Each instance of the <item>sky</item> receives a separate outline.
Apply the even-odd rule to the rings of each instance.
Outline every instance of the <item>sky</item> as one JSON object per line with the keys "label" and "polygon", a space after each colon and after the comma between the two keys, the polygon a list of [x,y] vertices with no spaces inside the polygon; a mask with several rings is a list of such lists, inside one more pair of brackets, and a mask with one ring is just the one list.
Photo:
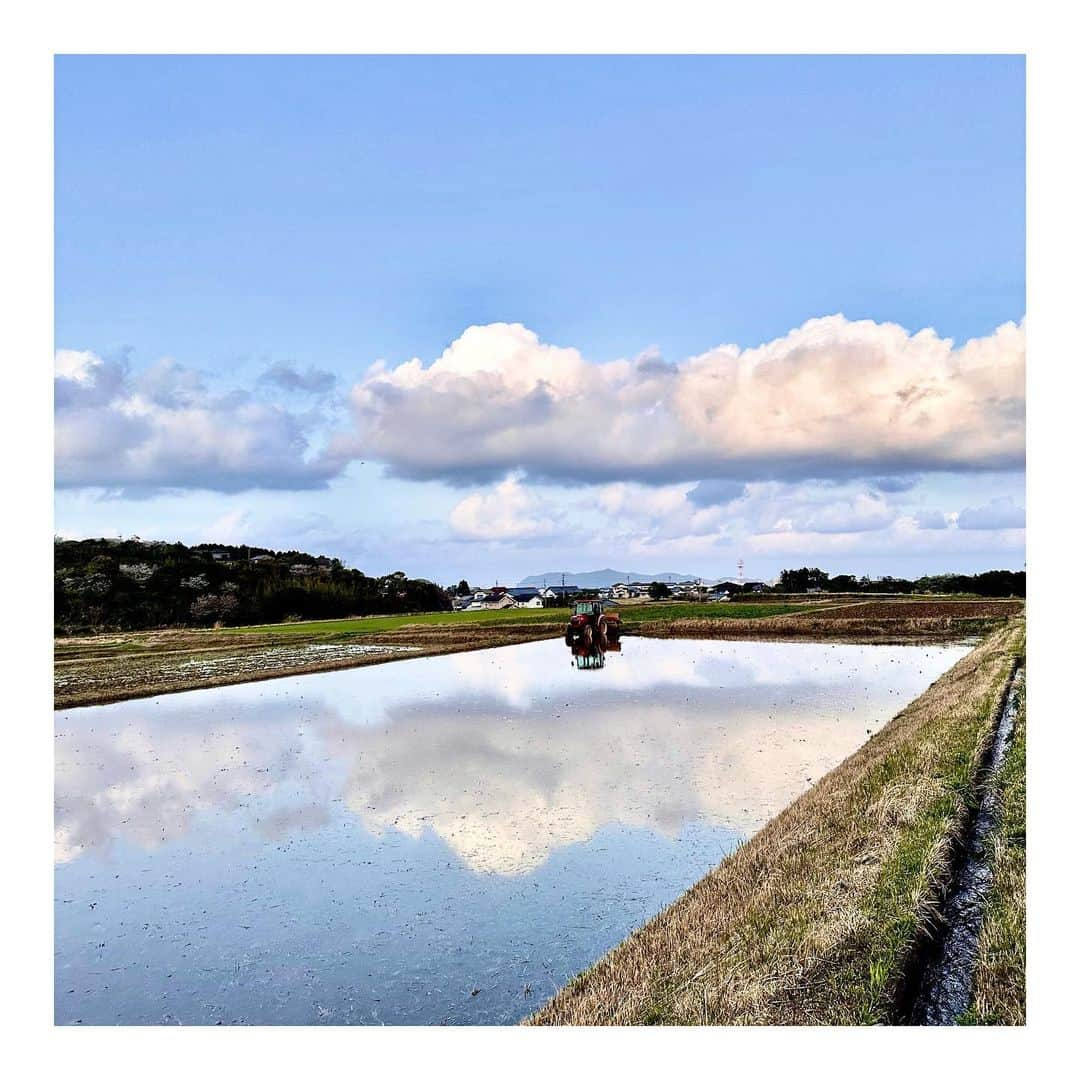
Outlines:
{"label": "sky", "polygon": [[1025,198],[1024,61],[1017,57],[58,57],[55,71],[55,530],[61,535],[246,543],[334,555],[372,575],[397,570],[443,582],[508,583],[535,572],[605,568],[691,574],[769,578],[788,566],[895,576],[1024,566]]}

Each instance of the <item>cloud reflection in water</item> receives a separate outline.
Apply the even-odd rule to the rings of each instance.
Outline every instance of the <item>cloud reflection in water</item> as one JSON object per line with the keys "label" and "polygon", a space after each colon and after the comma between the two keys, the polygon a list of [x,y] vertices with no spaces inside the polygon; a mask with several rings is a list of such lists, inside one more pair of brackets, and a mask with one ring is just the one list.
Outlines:
{"label": "cloud reflection in water", "polygon": [[118,840],[150,851],[183,837],[200,815],[215,815],[223,823],[243,821],[268,840],[332,825],[345,808],[372,834],[437,835],[470,869],[513,876],[532,872],[561,847],[587,840],[608,824],[644,828],[673,839],[694,820],[749,835],[864,740],[867,727],[876,727],[956,660],[958,650],[738,642],[677,642],[631,639],[603,670],[584,677],[570,669],[559,641],[204,691],[57,714],[56,769],[56,861],[62,864],[90,851],[103,855]]}

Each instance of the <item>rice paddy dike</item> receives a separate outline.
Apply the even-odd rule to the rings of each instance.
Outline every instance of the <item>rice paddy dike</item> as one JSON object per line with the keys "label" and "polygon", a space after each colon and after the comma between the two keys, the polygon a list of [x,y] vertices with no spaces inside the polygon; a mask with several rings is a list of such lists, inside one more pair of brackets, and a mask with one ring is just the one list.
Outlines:
{"label": "rice paddy dike", "polygon": [[[210,687],[508,645],[561,635],[569,614],[566,609],[512,610],[384,616],[218,629],[173,629],[59,638],[54,642],[54,707],[68,708]],[[829,640],[891,644],[954,640],[981,635],[1022,609],[1022,601],[949,598],[856,599],[826,597],[722,603],[662,602],[619,606],[626,634],[664,637],[778,640]]]}

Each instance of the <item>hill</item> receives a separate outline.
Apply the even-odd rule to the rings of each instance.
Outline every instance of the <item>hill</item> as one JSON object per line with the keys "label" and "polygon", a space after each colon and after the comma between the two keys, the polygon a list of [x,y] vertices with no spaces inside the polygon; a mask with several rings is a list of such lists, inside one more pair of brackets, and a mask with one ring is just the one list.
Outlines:
{"label": "hill", "polygon": [[295,551],[280,552],[259,547],[205,544],[195,546],[157,541],[92,539],[54,542],[54,618],[56,634],[109,629],[129,630],[181,626],[239,625],[276,622],[292,618],[310,619],[447,610],[450,604],[444,591],[430,581],[408,578],[402,571],[376,578],[344,567],[338,559]]}

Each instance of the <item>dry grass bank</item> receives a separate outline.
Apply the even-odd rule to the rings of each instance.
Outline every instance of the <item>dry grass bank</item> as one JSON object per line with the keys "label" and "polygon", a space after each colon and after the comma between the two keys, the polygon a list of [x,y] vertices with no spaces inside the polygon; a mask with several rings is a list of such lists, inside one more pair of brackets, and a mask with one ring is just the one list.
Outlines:
{"label": "dry grass bank", "polygon": [[932,922],[942,889],[948,853],[973,792],[977,762],[990,732],[1024,629],[1019,617],[980,644],[866,744],[667,909],[562,990],[528,1022],[539,1024],[840,1024],[889,1022],[897,1018],[897,1005],[919,937]]}

